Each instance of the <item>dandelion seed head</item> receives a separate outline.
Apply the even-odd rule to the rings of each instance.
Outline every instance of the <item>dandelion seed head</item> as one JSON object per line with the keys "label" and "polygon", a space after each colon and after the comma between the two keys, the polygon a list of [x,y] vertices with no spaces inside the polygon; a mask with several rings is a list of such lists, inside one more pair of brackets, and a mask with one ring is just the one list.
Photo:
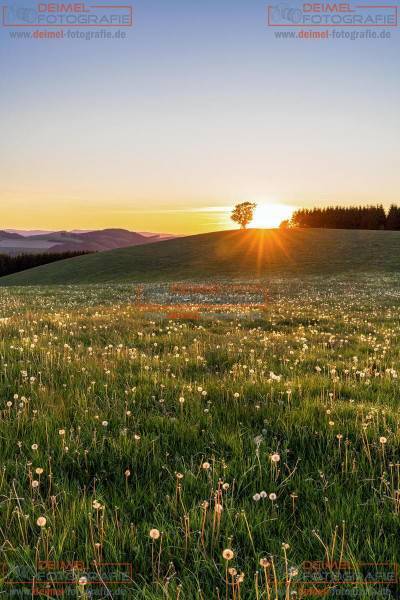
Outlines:
{"label": "dandelion seed head", "polygon": [[234,557],[234,551],[228,548],[223,550],[222,555],[224,559],[224,560],[229,561],[233,559]]}
{"label": "dandelion seed head", "polygon": [[149,534],[151,539],[155,540],[159,539],[160,535],[160,531],[158,529],[154,528],[150,530]]}

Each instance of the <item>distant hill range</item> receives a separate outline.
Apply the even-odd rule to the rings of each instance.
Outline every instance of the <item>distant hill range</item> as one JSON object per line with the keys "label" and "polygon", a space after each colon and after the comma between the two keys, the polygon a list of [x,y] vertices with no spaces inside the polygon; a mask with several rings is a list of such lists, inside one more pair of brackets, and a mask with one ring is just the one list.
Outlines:
{"label": "distant hill range", "polygon": [[115,228],[94,231],[64,231],[52,232],[9,230],[0,230],[0,254],[40,253],[89,252],[95,252],[153,243],[177,237],[169,234],[141,233]]}

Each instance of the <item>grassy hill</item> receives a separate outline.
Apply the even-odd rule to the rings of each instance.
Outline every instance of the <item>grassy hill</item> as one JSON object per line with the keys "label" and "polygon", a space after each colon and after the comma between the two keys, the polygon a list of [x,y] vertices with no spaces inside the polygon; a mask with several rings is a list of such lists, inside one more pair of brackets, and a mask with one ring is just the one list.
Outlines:
{"label": "grassy hill", "polygon": [[310,229],[306,230],[258,230],[217,232],[180,238],[143,246],[129,247],[70,259],[42,266],[1,278],[0,285],[84,284],[89,283],[194,279],[206,279],[210,277],[256,278],[272,274],[332,274],[350,271],[366,272],[370,271],[389,272],[400,271],[400,232],[390,231],[364,231]]}

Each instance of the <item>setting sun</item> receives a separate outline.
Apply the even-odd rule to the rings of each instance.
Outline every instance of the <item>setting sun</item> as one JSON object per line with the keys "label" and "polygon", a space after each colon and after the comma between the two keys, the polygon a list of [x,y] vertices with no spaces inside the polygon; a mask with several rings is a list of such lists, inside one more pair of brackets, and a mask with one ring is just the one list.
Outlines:
{"label": "setting sun", "polygon": [[257,228],[273,228],[278,227],[283,220],[290,219],[294,209],[290,206],[276,203],[261,203],[256,206],[253,220],[250,227]]}

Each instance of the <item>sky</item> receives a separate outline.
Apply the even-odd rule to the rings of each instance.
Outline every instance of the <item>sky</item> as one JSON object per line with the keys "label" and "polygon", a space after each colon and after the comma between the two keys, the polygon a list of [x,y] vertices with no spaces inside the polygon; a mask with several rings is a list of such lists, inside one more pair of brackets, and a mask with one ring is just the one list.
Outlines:
{"label": "sky", "polygon": [[[400,31],[393,27],[390,39],[329,40],[279,39],[266,23],[266,2],[255,0],[138,0],[134,2],[134,27],[127,29],[127,39],[12,39],[9,28],[0,28],[0,55],[2,76],[0,82],[0,228],[89,229],[112,227],[187,234],[230,228],[229,213],[235,203],[249,201],[259,204],[257,226],[276,225],[296,207],[335,204],[399,203],[400,165],[399,141],[400,125]],[[20,0],[19,5],[35,7],[35,2]]]}

